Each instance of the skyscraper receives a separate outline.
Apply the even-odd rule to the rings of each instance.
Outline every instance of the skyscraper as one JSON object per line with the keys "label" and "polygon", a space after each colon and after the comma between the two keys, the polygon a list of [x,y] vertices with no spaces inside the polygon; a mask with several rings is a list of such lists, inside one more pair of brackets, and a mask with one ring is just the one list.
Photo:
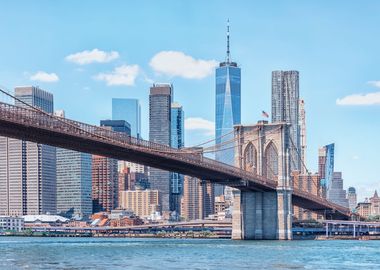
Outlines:
{"label": "skyscraper", "polygon": [[88,218],[92,213],[92,158],[91,154],[83,153],[67,149],[57,148],[57,211],[69,218],[73,217],[84,218]]}
{"label": "skyscraper", "polygon": [[349,187],[348,190],[347,197],[350,211],[354,211],[357,205],[357,198],[356,189],[353,187]]}
{"label": "skyscraper", "polygon": [[[216,123],[215,128],[215,142],[217,146],[217,151],[215,155],[215,160],[232,165],[234,165],[234,141],[233,126],[241,123],[241,70],[237,65],[237,63],[231,61],[230,52],[230,39],[229,24],[227,27],[227,47],[226,60],[220,63],[218,68],[216,68],[216,98],[215,119]],[[223,194],[224,186],[215,185],[215,195],[218,196]]]}
{"label": "skyscraper", "polygon": [[300,136],[300,144],[301,164],[301,174],[306,174],[306,150],[307,146],[306,141],[306,120],[305,103],[303,99],[299,99],[299,116]]}
{"label": "skyscraper", "polygon": [[329,198],[329,191],[333,177],[334,169],[334,143],[332,144],[326,145],[320,148],[319,151],[318,164],[319,162],[318,168],[318,172],[320,176],[321,179],[322,197],[327,198]]}
{"label": "skyscraper", "polygon": [[[172,103],[171,106],[171,146],[174,148],[180,148],[184,147],[184,112],[181,105],[177,103]],[[180,198],[182,193],[183,181],[183,175],[173,172],[171,174],[171,186],[172,200],[170,208],[179,213],[181,208],[180,205]]]}
{"label": "skyscraper", "polygon": [[[93,155],[92,163],[92,190],[93,212],[105,211],[109,212],[114,209],[119,205],[119,185],[118,160],[97,155]],[[100,126],[104,127],[116,132],[125,133],[126,136],[130,136],[131,132],[130,124],[124,120],[100,120]]]}
{"label": "skyscraper", "polygon": [[92,193],[93,213],[104,211],[109,212],[114,209],[118,206],[118,181],[117,160],[115,159],[105,157],[96,155],[92,155]]}
{"label": "skyscraper", "polygon": [[131,136],[136,137],[141,137],[141,109],[140,105],[139,100],[135,99],[123,98],[112,98],[112,120],[123,120],[127,121],[130,125],[131,131]]}
{"label": "skyscraper", "polygon": [[[155,84],[150,88],[149,105],[149,141],[169,146],[171,146],[171,108],[173,88],[172,84]],[[170,185],[170,172],[169,172],[154,168],[150,168],[150,180],[151,188],[159,191],[160,204],[163,211],[167,212],[170,211],[171,194]]]}
{"label": "skyscraper", "polygon": [[342,173],[340,172],[335,172],[334,171],[332,180],[327,191],[327,199],[332,202],[347,208],[349,207],[349,203],[347,198],[346,197],[346,192],[343,188],[343,184]]}
{"label": "skyscraper", "polygon": [[291,171],[300,170],[301,166],[300,130],[299,121],[299,72],[294,70],[290,71],[272,71],[272,122],[285,122],[291,125],[290,129],[291,149],[290,153],[291,167]]}
{"label": "skyscraper", "polygon": [[184,177],[183,191],[183,195],[181,201],[181,216],[188,220],[203,219],[214,212],[214,198],[213,185],[196,178],[189,176]]}
{"label": "skyscraper", "polygon": [[[60,148],[56,148],[57,170],[57,212],[69,218],[75,217],[76,218],[88,218],[92,213],[92,158],[91,154],[79,152],[67,149]],[[65,118],[65,114],[63,110],[57,110],[53,113],[57,116]]]}
{"label": "skyscraper", "polygon": [[[9,215],[56,213],[56,151],[55,147],[36,143],[8,138],[4,137],[0,137],[0,194],[2,199],[0,201],[0,214]],[[28,107],[24,103],[34,106],[49,113],[53,113],[53,96],[52,94],[37,87],[31,86],[25,87],[15,87],[15,96],[23,102],[16,100],[15,105],[22,107]]]}

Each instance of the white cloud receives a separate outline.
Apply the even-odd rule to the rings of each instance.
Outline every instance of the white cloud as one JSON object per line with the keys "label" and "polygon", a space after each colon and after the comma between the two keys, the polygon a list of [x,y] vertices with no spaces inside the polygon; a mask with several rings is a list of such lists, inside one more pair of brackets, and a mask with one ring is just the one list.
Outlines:
{"label": "white cloud", "polygon": [[115,86],[120,85],[133,86],[138,75],[140,71],[140,69],[138,65],[121,65],[123,66],[116,67],[112,72],[106,73],[100,73],[94,77],[97,80],[105,81],[106,82],[108,86]]}
{"label": "white cloud", "polygon": [[182,77],[188,79],[201,79],[206,77],[212,74],[215,67],[217,66],[218,62],[214,60],[209,60],[195,59],[190,56],[178,51],[162,51],[153,56],[150,62],[150,66],[158,73],[167,75],[172,76],[177,76]]}
{"label": "white cloud", "polygon": [[380,105],[380,92],[372,92],[374,93],[362,94],[357,94],[349,95],[340,99],[337,99],[336,102],[337,105]]}
{"label": "white cloud", "polygon": [[191,117],[185,119],[185,129],[188,130],[197,130],[204,131],[206,135],[213,135],[215,131],[215,123],[211,121],[198,117]]}
{"label": "white cloud", "polygon": [[380,88],[380,81],[369,81],[367,82],[370,86],[371,85],[375,87]]}
{"label": "white cloud", "polygon": [[119,53],[116,51],[106,52],[98,49],[94,49],[91,51],[87,50],[73,54],[66,56],[65,59],[70,62],[77,63],[75,64],[83,65],[97,62],[98,63],[106,63],[116,59],[119,58]]}
{"label": "white cloud", "polygon": [[57,74],[55,73],[49,73],[42,71],[38,71],[38,72],[30,76],[30,80],[34,81],[47,82],[55,82],[59,81],[59,78]]}

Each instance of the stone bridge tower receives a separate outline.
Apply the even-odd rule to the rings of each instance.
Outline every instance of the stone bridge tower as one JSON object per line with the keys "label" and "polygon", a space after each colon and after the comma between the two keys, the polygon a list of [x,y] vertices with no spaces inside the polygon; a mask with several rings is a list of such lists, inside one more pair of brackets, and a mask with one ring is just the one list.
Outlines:
{"label": "stone bridge tower", "polygon": [[292,239],[292,201],[291,203],[292,190],[290,180],[290,168],[289,151],[290,147],[289,130],[289,125],[282,123],[278,123],[270,124],[266,121],[259,121],[257,125],[245,126],[239,125],[234,127],[234,133],[237,150],[235,153],[235,166],[252,172],[257,175],[259,175],[277,182],[277,191],[255,190],[234,190],[234,202],[232,232],[232,239],[269,239],[288,240]]}

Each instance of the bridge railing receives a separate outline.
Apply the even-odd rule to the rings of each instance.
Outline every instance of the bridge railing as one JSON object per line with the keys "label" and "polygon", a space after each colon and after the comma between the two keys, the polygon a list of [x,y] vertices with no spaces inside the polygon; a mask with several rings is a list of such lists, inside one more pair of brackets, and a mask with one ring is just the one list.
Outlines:
{"label": "bridge railing", "polygon": [[85,137],[94,139],[123,146],[134,147],[138,150],[145,149],[143,150],[154,151],[159,155],[168,157],[173,159],[180,160],[194,164],[199,165],[213,169],[218,169],[222,172],[244,179],[254,179],[258,182],[275,184],[275,181],[266,178],[227,164],[205,157],[199,152],[194,152],[184,149],[178,149],[138,138],[132,137],[124,133],[113,131],[105,127],[101,127],[80,122],[56,116],[34,109],[21,107],[0,102],[0,117],[9,119],[9,120],[22,123],[71,135]]}
{"label": "bridge railing", "polygon": [[[134,137],[129,136],[124,133],[116,132],[104,127],[95,126],[49,114],[36,109],[31,109],[0,102],[0,118],[8,121],[41,128],[66,134],[73,136],[80,136],[85,139],[93,139],[117,145],[124,147],[133,148],[140,151],[155,151],[157,155],[176,160],[180,160],[188,163],[212,169],[228,174],[237,178],[249,180],[268,185],[276,185],[276,181],[268,179],[264,177],[227,164],[225,164],[203,156],[202,152],[194,152],[184,149],[177,149],[164,145]],[[326,200],[311,193],[300,190],[294,192],[305,198],[308,198],[326,204]],[[335,210],[344,211],[348,209],[329,203]]]}

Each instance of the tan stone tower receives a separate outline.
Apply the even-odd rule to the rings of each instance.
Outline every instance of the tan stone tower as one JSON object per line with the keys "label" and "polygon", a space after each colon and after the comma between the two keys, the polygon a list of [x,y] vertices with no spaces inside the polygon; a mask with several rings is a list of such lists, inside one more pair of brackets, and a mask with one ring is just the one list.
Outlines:
{"label": "tan stone tower", "polygon": [[271,239],[288,240],[292,239],[292,205],[291,200],[292,190],[292,186],[290,182],[290,168],[289,151],[290,147],[289,130],[289,125],[285,123],[280,123],[270,124],[266,121],[260,121],[257,125],[245,126],[240,125],[236,126],[234,132],[237,149],[235,156],[235,166],[252,172],[256,174],[277,182],[277,189],[275,192],[271,191],[259,190],[255,191],[249,190],[234,190],[234,197],[233,224],[232,239]]}

